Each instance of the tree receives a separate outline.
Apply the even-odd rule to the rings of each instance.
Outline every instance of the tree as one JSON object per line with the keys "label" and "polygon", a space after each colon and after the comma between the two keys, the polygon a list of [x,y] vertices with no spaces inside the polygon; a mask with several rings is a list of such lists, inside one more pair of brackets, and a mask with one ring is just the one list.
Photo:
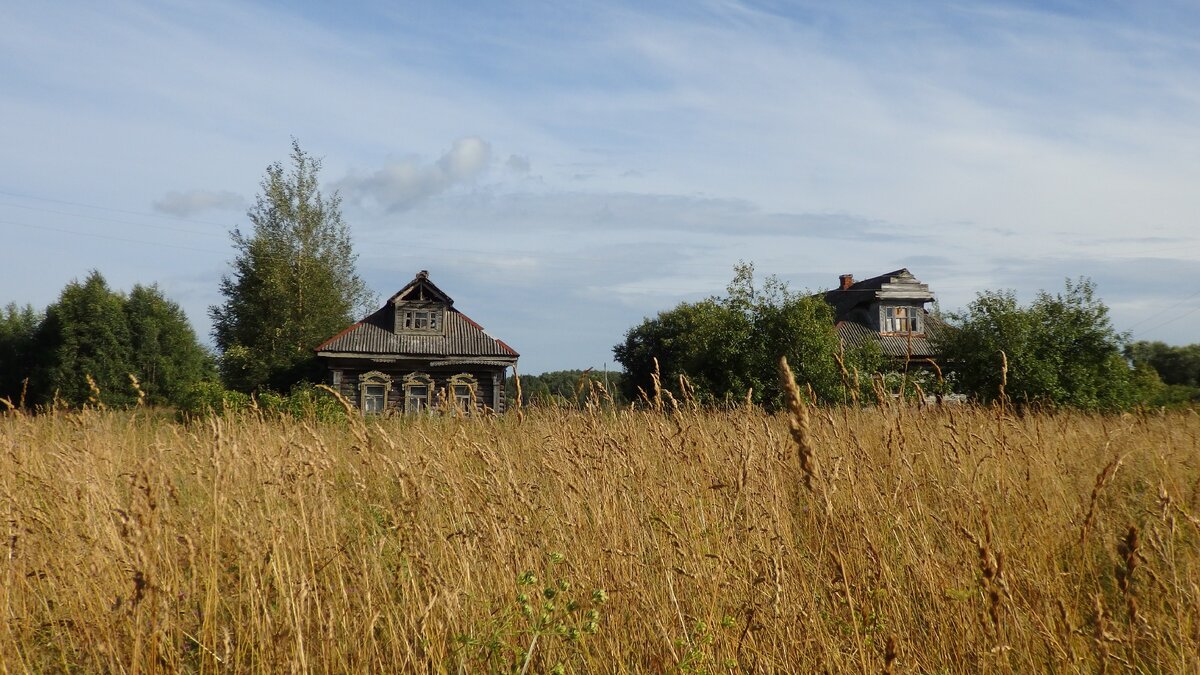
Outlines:
{"label": "tree", "polygon": [[810,384],[818,399],[829,402],[848,400],[850,382],[836,361],[842,356],[848,368],[869,374],[879,367],[879,355],[865,350],[844,355],[834,325],[832,309],[822,298],[793,292],[777,277],[769,277],[760,289],[754,285],[753,266],[744,263],[736,267],[725,297],[714,297],[695,303],[684,303],[648,319],[628,331],[624,342],[614,347],[614,355],[627,371],[623,383],[625,394],[636,401],[641,391],[652,392],[656,358],[663,387],[680,396],[679,376],[685,376],[703,402],[740,401],[748,395],[755,401],[773,407],[782,399],[776,366],[780,356],[787,356],[799,382]]}
{"label": "tree", "polygon": [[1150,395],[1143,394],[1142,398],[1150,405],[1174,407],[1195,405],[1200,402],[1200,344],[1180,346],[1171,346],[1161,342],[1138,341],[1125,347],[1124,355],[1134,366],[1136,371],[1142,374],[1141,382],[1150,384],[1142,389]]}
{"label": "tree", "polygon": [[1042,290],[1028,307],[1020,307],[1013,291],[983,292],[962,312],[948,315],[957,330],[940,332],[937,347],[957,377],[959,389],[981,401],[994,401],[1000,396],[1004,359],[1007,363],[1005,394],[1019,405],[1035,404],[1093,409],[1119,409],[1135,403],[1134,374],[1120,352],[1125,338],[1112,328],[1106,305],[1096,297],[1093,282],[1083,278],[1075,282],[1066,280],[1064,292],[1052,296]]}
{"label": "tree", "polygon": [[130,334],[122,295],[109,289],[106,281],[98,271],[93,270],[83,282],[72,281],[63,289],[58,301],[50,306],[37,332],[35,358],[38,364],[34,380],[38,402],[47,403],[56,397],[70,404],[81,405],[94,398],[93,384],[100,392],[102,402],[109,405],[125,405],[134,401],[135,397],[128,374],[134,371],[131,359]]}
{"label": "tree", "polygon": [[220,289],[225,303],[210,308],[214,337],[221,354],[221,373],[228,386],[246,392],[264,386],[286,391],[294,383],[313,375],[314,347],[353,321],[355,311],[370,309],[373,298],[355,271],[356,259],[347,227],[340,212],[340,195],[323,196],[317,184],[321,161],[305,153],[293,138],[290,170],[278,162],[267,167],[256,202],[246,213],[254,228],[249,236],[236,229],[230,234],[238,254],[232,263],[233,273],[222,278]]}
{"label": "tree", "polygon": [[157,285],[146,286],[135,285],[125,304],[125,311],[130,330],[131,363],[140,380],[140,386],[151,404],[178,404],[195,383],[214,379],[216,374],[212,357],[198,341],[194,331],[180,306],[164,297]]}
{"label": "tree", "polygon": [[[524,405],[535,404],[558,404],[582,406],[589,401],[596,386],[603,387],[616,405],[625,405],[629,401],[623,396],[621,383],[624,376],[622,372],[605,372],[592,369],[584,370],[574,370],[551,371],[536,375],[524,375],[520,376],[522,401]],[[510,400],[515,400],[516,395],[515,378],[508,378],[506,382],[506,394]]]}
{"label": "tree", "polygon": [[20,403],[22,395],[25,391],[25,381],[32,375],[38,326],[42,320],[42,315],[30,305],[20,307],[14,303],[9,303],[0,314],[0,398],[5,398],[15,405]]}
{"label": "tree", "polygon": [[1181,346],[1171,346],[1161,342],[1138,341],[1125,347],[1125,356],[1135,363],[1144,363],[1155,370],[1165,384],[1200,387],[1200,344]]}

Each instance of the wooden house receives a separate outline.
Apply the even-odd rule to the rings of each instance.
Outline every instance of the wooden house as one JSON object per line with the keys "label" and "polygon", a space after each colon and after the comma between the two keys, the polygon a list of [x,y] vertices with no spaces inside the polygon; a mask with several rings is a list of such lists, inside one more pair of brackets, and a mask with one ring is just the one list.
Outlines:
{"label": "wooden house", "polygon": [[936,299],[928,286],[917,279],[905,268],[857,282],[850,274],[839,276],[839,287],[824,294],[825,299],[834,309],[837,332],[846,348],[858,347],[868,342],[874,342],[895,366],[900,367],[912,362],[927,363],[938,356],[931,340],[939,331],[948,330],[947,325],[929,312],[925,306]]}
{"label": "wooden house", "polygon": [[329,384],[367,414],[417,413],[430,411],[440,405],[454,404],[464,411],[483,410],[503,411],[505,407],[505,381],[507,368],[516,366],[519,354],[455,308],[453,299],[431,282],[426,271],[420,271],[412,281],[388,299],[383,307],[316,347],[317,357],[326,366]]}

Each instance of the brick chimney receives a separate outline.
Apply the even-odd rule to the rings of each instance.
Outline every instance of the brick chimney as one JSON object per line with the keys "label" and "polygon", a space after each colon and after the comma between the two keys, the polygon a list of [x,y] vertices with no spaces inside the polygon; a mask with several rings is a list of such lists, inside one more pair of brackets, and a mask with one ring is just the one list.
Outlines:
{"label": "brick chimney", "polygon": [[839,276],[841,290],[846,290],[855,283],[854,278],[852,274],[844,274]]}

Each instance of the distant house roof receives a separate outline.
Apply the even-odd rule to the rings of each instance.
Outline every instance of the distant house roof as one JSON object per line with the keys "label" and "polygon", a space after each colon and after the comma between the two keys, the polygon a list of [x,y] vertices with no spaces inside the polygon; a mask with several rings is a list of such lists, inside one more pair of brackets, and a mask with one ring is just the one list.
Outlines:
{"label": "distant house roof", "polygon": [[[449,358],[463,364],[464,359],[487,363],[489,358],[502,360],[515,359],[520,355],[504,342],[489,335],[481,326],[453,307],[453,300],[430,281],[427,272],[422,271],[407,285],[391,297],[383,307],[318,346],[315,351],[325,353],[387,355]],[[395,331],[396,304],[409,302],[434,302],[443,305],[442,330],[438,333]]]}
{"label": "distant house roof", "polygon": [[892,272],[855,282],[851,276],[845,275],[841,278],[842,286],[826,292],[824,296],[827,302],[834,307],[836,316],[840,319],[858,305],[887,300],[909,300],[923,303],[933,301],[934,297],[927,284],[921,283],[905,267]]}
{"label": "distant house roof", "polygon": [[884,355],[899,359],[909,358],[914,359],[935,358],[938,354],[931,341],[935,340],[944,331],[953,329],[936,317],[926,314],[923,319],[924,333],[902,334],[882,334],[854,321],[839,321],[836,325],[836,331],[847,349],[857,348],[872,342],[879,345]]}

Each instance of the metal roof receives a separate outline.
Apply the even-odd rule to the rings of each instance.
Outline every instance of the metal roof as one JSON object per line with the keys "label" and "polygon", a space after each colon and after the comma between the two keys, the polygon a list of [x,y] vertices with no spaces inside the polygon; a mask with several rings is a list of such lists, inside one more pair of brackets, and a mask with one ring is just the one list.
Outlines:
{"label": "metal roof", "polygon": [[[422,270],[403,288],[391,297],[383,307],[318,346],[315,351],[325,353],[454,358],[494,357],[503,360],[515,359],[520,355],[502,341],[491,336],[478,324],[454,308],[452,299],[429,280],[427,271]],[[441,332],[395,331],[397,307],[411,305],[406,301],[413,292],[418,292],[421,297],[420,307],[431,301],[440,304],[443,314]]]}
{"label": "metal roof", "polygon": [[930,315],[925,315],[923,319],[925,333],[903,334],[899,333],[881,334],[862,324],[851,321],[841,321],[836,324],[837,332],[845,347],[850,348],[859,347],[869,342],[873,342],[880,346],[883,353],[887,356],[900,359],[909,358],[919,359],[936,357],[938,353],[929,339],[950,328],[942,321]]}
{"label": "metal roof", "polygon": [[317,347],[317,352],[329,352],[438,357],[498,357],[517,358],[518,353],[502,341],[490,336],[476,323],[454,308],[445,308],[443,323],[443,332],[439,334],[392,332],[394,310],[393,305],[389,304]]}

